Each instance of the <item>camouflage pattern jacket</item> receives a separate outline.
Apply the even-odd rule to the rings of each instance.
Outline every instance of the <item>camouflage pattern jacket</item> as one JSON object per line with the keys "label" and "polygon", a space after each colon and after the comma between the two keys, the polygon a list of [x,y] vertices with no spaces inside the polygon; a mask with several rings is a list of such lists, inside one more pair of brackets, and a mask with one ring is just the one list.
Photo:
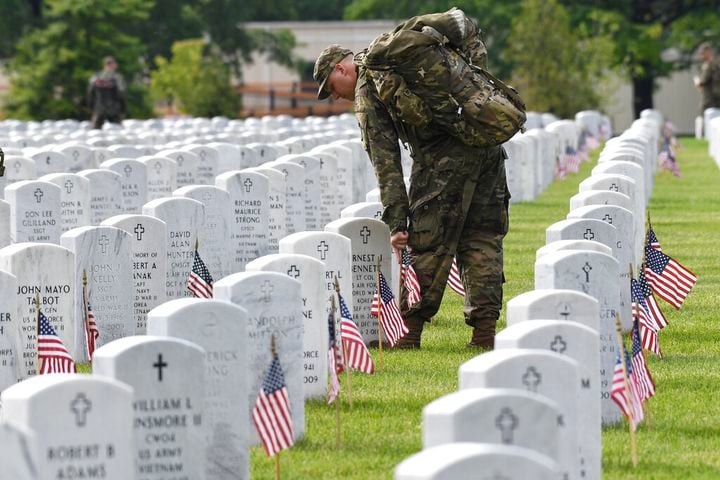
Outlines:
{"label": "camouflage pattern jacket", "polygon": [[701,70],[700,80],[699,85],[703,86],[702,95],[702,108],[720,107],[720,61],[716,60],[703,63]]}

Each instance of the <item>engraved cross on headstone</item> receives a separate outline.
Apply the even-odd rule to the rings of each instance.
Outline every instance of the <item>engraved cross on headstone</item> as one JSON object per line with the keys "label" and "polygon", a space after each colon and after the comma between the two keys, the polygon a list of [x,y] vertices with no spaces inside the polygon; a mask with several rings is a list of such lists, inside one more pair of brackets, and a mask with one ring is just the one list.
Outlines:
{"label": "engraved cross on headstone", "polygon": [[605,215],[602,220],[612,225],[613,224],[613,220],[611,216],[609,214],[605,214]]}
{"label": "engraved cross on headstone", "polygon": [[287,274],[293,278],[297,278],[296,279],[300,276],[300,272],[297,268],[297,266],[293,264],[287,272]]}
{"label": "engraved cross on headstone", "polygon": [[184,162],[184,157],[183,155],[179,155],[176,159],[176,163],[177,162],[179,166],[182,166]]}
{"label": "engraved cross on headstone", "polygon": [[202,198],[203,202],[207,202],[206,203],[212,200],[212,194],[209,192],[207,191],[203,193]]}
{"label": "engraved cross on headstone", "polygon": [[587,261],[582,268],[582,269],[585,274],[586,278],[586,283],[589,283],[589,274],[592,269],[592,268]]}
{"label": "engraved cross on headstone", "polygon": [[69,194],[72,192],[74,185],[74,184],[69,178],[65,183],[64,185],[68,194]]}
{"label": "engraved cross on headstone", "polygon": [[142,224],[138,223],[135,228],[134,231],[135,234],[136,232],[137,240],[140,241],[141,241],[145,230]]}
{"label": "engraved cross on headstone", "polygon": [[618,192],[619,190],[619,189],[616,183],[612,183],[610,187],[609,188],[610,191],[613,191]]}
{"label": "engraved cross on headstone", "polygon": [[526,387],[528,391],[537,392],[537,388],[541,381],[541,376],[534,366],[529,366],[522,377],[522,382]]}
{"label": "engraved cross on headstone", "polygon": [[104,234],[99,237],[98,241],[98,245],[102,246],[101,247],[101,253],[105,254],[106,252],[107,254],[107,246],[110,242],[108,237],[106,237],[108,236]]}
{"label": "engraved cross on headstone", "polygon": [[158,354],[158,358],[157,362],[152,365],[152,366],[158,370],[158,381],[162,382],[163,380],[163,368],[168,367],[168,363],[164,361],[163,362],[162,353]]}
{"label": "engraved cross on headstone", "polygon": [[199,155],[201,161],[204,162],[205,162],[207,156],[207,152],[204,150],[200,150]]}
{"label": "engraved cross on headstone", "polygon": [[271,301],[271,295],[274,289],[274,287],[269,280],[265,280],[263,284],[260,289],[264,296],[263,299],[266,303]]}
{"label": "engraved cross on headstone", "polygon": [[19,174],[20,170],[22,166],[20,162],[21,161],[16,161],[13,166],[15,166],[14,167],[16,174]]}
{"label": "engraved cross on headstone", "polygon": [[371,233],[370,229],[365,225],[363,227],[360,232],[360,236],[362,237],[363,243],[363,244],[367,244]]}
{"label": "engraved cross on headstone", "polygon": [[563,353],[565,352],[567,348],[567,344],[564,340],[561,335],[556,335],[550,345],[550,349],[553,351],[557,353]]}
{"label": "engraved cross on headstone", "polygon": [[559,315],[566,319],[570,316],[571,312],[571,309],[569,304],[565,302],[563,302],[560,307],[559,311]]}
{"label": "engraved cross on headstone", "polygon": [[593,240],[595,237],[594,232],[589,228],[587,228],[583,236],[584,239],[589,240]]}
{"label": "engraved cross on headstone", "polygon": [[324,161],[321,157],[320,159],[320,168],[322,169],[324,165]]}
{"label": "engraved cross on headstone", "polygon": [[503,407],[500,413],[495,420],[495,426],[501,433],[501,440],[503,444],[513,444],[513,434],[519,423],[517,417],[509,407]]}
{"label": "engraved cross on headstone", "polygon": [[92,408],[92,403],[89,401],[84,393],[78,393],[74,400],[71,402],[70,407],[75,416],[75,422],[78,427],[85,427],[87,418],[87,414]]}
{"label": "engraved cross on headstone", "polygon": [[34,195],[36,199],[37,203],[41,203],[42,198],[44,194],[42,190],[39,188],[38,188],[34,191]]}
{"label": "engraved cross on headstone", "polygon": [[248,178],[247,177],[243,183],[243,184],[245,188],[245,191],[249,193],[251,188],[253,184],[252,180]]}
{"label": "engraved cross on headstone", "polygon": [[326,254],[329,249],[329,247],[326,243],[325,241],[321,241],[317,248],[317,250],[320,254],[321,258],[321,260],[325,260],[326,258]]}
{"label": "engraved cross on headstone", "polygon": [[127,178],[128,177],[129,177],[132,172],[132,167],[128,164],[127,163],[123,170]]}
{"label": "engraved cross on headstone", "polygon": [[79,157],[80,153],[78,150],[73,150],[71,154],[75,162],[76,161],[77,161]]}
{"label": "engraved cross on headstone", "polygon": [[160,162],[158,161],[156,161],[154,165],[154,168],[157,174],[160,174],[161,170],[162,170],[162,166]]}

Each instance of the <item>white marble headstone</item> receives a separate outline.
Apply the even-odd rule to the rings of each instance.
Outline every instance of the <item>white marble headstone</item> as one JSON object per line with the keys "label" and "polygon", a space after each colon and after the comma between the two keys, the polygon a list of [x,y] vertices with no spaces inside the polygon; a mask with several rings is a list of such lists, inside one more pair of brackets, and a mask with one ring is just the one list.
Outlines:
{"label": "white marble headstone", "polygon": [[527,320],[550,319],[567,321],[579,323],[599,332],[599,321],[600,317],[599,302],[592,296],[575,290],[557,289],[536,289],[519,295],[509,300],[506,306],[506,320],[508,327]]}
{"label": "white marble headstone", "polygon": [[197,184],[195,177],[199,162],[199,159],[197,155],[189,151],[183,150],[165,150],[158,152],[158,156],[166,157],[175,161],[177,165],[176,176],[176,183],[177,187],[189,185]]}
{"label": "white marble headstone", "polygon": [[322,201],[322,192],[320,184],[320,159],[309,155],[287,155],[278,158],[278,161],[287,161],[296,163],[302,166],[305,171],[305,206],[304,210],[305,214],[305,226],[308,231],[318,230],[322,229],[320,216],[320,212]]}
{"label": "white marble headstone", "polygon": [[[275,338],[277,352],[287,385],[293,428],[296,438],[303,438],[305,431],[305,419],[303,385],[303,327],[301,286],[299,282],[285,274],[270,272],[246,272],[230,275],[216,282],[214,286],[215,298],[219,300],[233,303],[246,309],[248,318],[248,403],[247,422],[251,417],[251,411],[255,404],[262,381],[271,361],[271,337]],[[257,443],[259,438],[254,428],[250,432],[251,443]]]}
{"label": "white marble headstone", "polygon": [[165,286],[167,271],[167,233],[165,223],[157,218],[145,215],[126,214],[112,217],[104,221],[102,225],[122,229],[130,235],[130,240],[132,256],[132,273],[134,285],[133,307],[135,326],[134,334],[139,335],[146,333],[146,315],[150,310],[164,302],[166,298],[166,290]]}
{"label": "white marble headstone", "polygon": [[21,243],[11,245],[0,250],[0,269],[16,276],[17,280],[15,323],[19,329],[20,338],[17,353],[17,375],[20,380],[36,374],[36,351],[37,311],[35,307],[35,296],[39,293],[41,309],[70,352],[76,352],[85,345],[76,343],[75,330],[75,315],[74,304],[76,296],[74,254],[66,248],[52,244]]}
{"label": "white marble headstone", "polygon": [[5,168],[6,166],[5,176],[8,184],[15,182],[27,180],[33,180],[37,178],[37,171],[35,161],[29,158],[17,155],[7,155],[5,158]]}
{"label": "white marble headstone", "polygon": [[327,356],[328,344],[328,318],[327,314],[328,294],[324,285],[325,279],[325,266],[323,262],[307,255],[293,254],[274,254],[261,257],[247,264],[246,268],[247,272],[256,271],[272,271],[287,275],[299,281],[301,285],[303,324],[304,329],[303,344],[303,357],[304,367],[303,382],[305,398],[325,398],[327,391],[328,360]]}
{"label": "white marble headstone", "polygon": [[89,180],[76,174],[68,173],[56,173],[43,176],[39,180],[52,183],[60,187],[60,191],[61,195],[60,200],[61,229],[63,233],[73,228],[90,225],[90,201]]}
{"label": "white marble headstone", "polygon": [[41,176],[52,173],[60,173],[68,171],[67,158],[63,153],[45,149],[37,151],[29,156],[35,161],[36,167],[36,173],[38,177]]}
{"label": "white marble headstone", "polygon": [[104,169],[91,169],[78,172],[78,175],[85,177],[89,180],[91,225],[98,225],[104,220],[112,216],[123,213],[122,186],[120,174]]}
{"label": "white marble headstone", "polygon": [[120,175],[121,193],[123,209],[123,213],[140,213],[142,206],[147,200],[147,168],[145,163],[135,159],[113,159],[102,163],[99,167],[116,172]]}
{"label": "white marble headstone", "polygon": [[62,232],[61,201],[61,188],[52,183],[43,181],[22,181],[8,185],[5,189],[5,198],[10,205],[10,238],[13,243],[30,242],[59,243],[59,239]]}
{"label": "white marble headstone", "polygon": [[145,164],[147,181],[146,188],[146,197],[148,201],[171,196],[173,191],[177,189],[177,174],[178,166],[176,162],[169,158],[157,156],[148,156],[140,158],[137,160]]}
{"label": "white marble headstone", "polygon": [[383,207],[380,202],[359,202],[345,207],[341,212],[341,218],[352,217],[360,217],[373,218],[377,220],[382,220]]}
{"label": "white marble headstone", "polygon": [[10,204],[4,200],[0,200],[0,248],[4,247],[11,244],[10,228],[11,208]]}
{"label": "white marble headstone", "polygon": [[207,145],[191,145],[185,147],[182,149],[193,153],[197,156],[198,161],[195,174],[194,183],[199,184],[205,184],[210,185],[214,183],[214,179],[218,173],[218,159],[219,155],[217,150]]}
{"label": "white marble headstone", "polygon": [[204,417],[206,429],[205,443],[207,459],[206,476],[208,480],[250,479],[249,464],[248,439],[250,424],[245,420],[248,409],[247,382],[248,356],[247,315],[244,309],[230,303],[213,300],[187,298],[169,301],[152,310],[148,315],[148,334],[180,338],[195,343],[205,350],[205,390]]}
{"label": "white marble headstone", "polygon": [[108,377],[132,386],[133,416],[128,425],[132,425],[136,448],[134,460],[127,463],[135,469],[135,478],[165,480],[178,477],[167,473],[183,472],[184,478],[205,479],[205,427],[204,408],[205,380],[205,351],[195,344],[178,338],[147,336],[135,336],[117,340],[97,350],[93,362],[93,378]]}
{"label": "white marble headstone", "polygon": [[[166,298],[170,299],[186,297],[191,295],[187,288],[187,282],[194,258],[194,247],[203,223],[204,211],[203,204],[195,200],[177,197],[159,199],[148,202],[143,207],[143,214],[157,218],[165,222],[167,235],[166,240]],[[199,250],[202,257],[202,244]]]}
{"label": "white marble headstone", "polygon": [[269,245],[268,233],[269,201],[268,197],[269,181],[268,177],[260,173],[247,170],[222,173],[215,178],[216,185],[229,193],[231,207],[230,226],[228,248],[229,265],[232,272],[242,271],[247,263],[252,260],[268,253]]}
{"label": "white marble headstone", "polygon": [[0,391],[17,382],[17,370],[20,359],[18,349],[21,338],[21,329],[17,315],[18,284],[16,275],[0,270]]}
{"label": "white marble headstone", "polygon": [[[75,253],[75,282],[79,287],[75,301],[76,335],[76,343],[82,345],[85,337],[85,308],[82,289],[84,271],[87,277],[87,288],[85,294],[96,321],[100,335],[96,342],[98,347],[116,339],[135,335],[136,323],[133,317],[133,308],[134,286],[132,262],[131,235],[125,231],[115,227],[89,226],[70,230],[61,236],[61,245]],[[75,355],[76,360],[84,362],[87,358],[87,352],[81,349]]]}
{"label": "white marble headstone", "polygon": [[0,452],[0,480],[39,480],[39,469],[37,452],[38,452],[36,436],[29,430],[18,426],[10,422],[0,422],[0,445],[2,445]]}
{"label": "white marble headstone", "polygon": [[3,406],[2,417],[34,432],[36,440],[33,454],[38,460],[38,479],[63,479],[102,478],[108,480],[126,480],[135,478],[134,454],[135,446],[133,427],[133,400],[132,389],[124,383],[86,375],[52,374],[32,377],[3,391],[0,397]]}

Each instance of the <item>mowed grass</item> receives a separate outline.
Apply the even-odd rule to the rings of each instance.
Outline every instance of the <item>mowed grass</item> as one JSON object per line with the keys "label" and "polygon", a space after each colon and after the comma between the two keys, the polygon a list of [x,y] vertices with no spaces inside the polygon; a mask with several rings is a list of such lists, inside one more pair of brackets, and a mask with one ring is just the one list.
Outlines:
{"label": "mowed grass", "polygon": [[[715,242],[720,232],[720,172],[707,153],[707,143],[683,138],[679,159],[684,177],[678,180],[666,172],[657,175],[650,207],[654,227],[664,251],[698,274],[699,281],[680,313],[663,304],[670,325],[662,332],[661,341],[665,356],[664,360],[650,359],[650,368],[657,386],[657,396],[649,402],[652,419],[641,426],[637,435],[640,461],[638,469],[632,469],[628,431],[625,426],[605,429],[603,433],[603,467],[605,479],[720,479],[720,401],[716,398],[720,392],[720,351],[718,282],[720,275]],[[421,449],[421,412],[426,404],[457,389],[457,368],[478,353],[464,348],[470,337],[471,329],[464,324],[461,298],[448,290],[439,313],[423,334],[423,348],[419,351],[384,351],[382,370],[373,376],[352,374],[352,407],[347,404],[348,387],[344,375],[341,409],[342,448],[336,448],[336,408],[319,401],[308,402],[306,408],[306,434],[303,440],[281,455],[282,477],[289,479],[391,479],[396,464]],[[545,227],[566,217],[570,197],[577,193],[579,181],[588,176],[597,156],[597,151],[591,164],[585,163],[579,173],[554,184],[535,202],[511,205],[511,228],[505,243],[505,301],[533,288],[535,251],[545,243]],[[274,479],[275,459],[267,458],[262,447],[251,450],[251,474],[254,479]],[[497,329],[505,328],[504,312]],[[377,350],[371,351],[377,362]]]}

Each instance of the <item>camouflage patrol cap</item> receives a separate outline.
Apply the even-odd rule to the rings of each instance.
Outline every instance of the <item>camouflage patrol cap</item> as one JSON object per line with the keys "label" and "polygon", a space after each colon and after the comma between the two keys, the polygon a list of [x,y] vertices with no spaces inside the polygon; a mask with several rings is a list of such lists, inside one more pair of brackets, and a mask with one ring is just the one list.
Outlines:
{"label": "camouflage patrol cap", "polygon": [[330,92],[325,87],[328,79],[336,64],[338,63],[348,55],[352,54],[353,52],[336,44],[332,44],[325,48],[318,57],[315,63],[313,75],[314,78],[319,84],[317,99],[321,100],[330,96]]}

